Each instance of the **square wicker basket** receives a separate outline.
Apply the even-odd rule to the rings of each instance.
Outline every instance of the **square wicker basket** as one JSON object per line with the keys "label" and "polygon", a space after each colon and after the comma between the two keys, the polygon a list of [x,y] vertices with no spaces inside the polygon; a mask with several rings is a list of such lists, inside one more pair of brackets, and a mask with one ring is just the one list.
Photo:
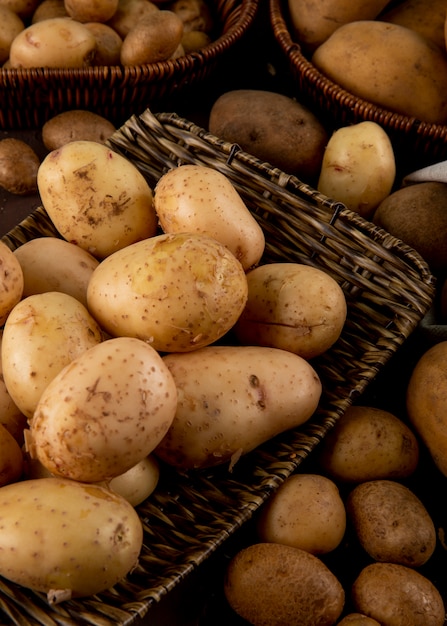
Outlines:
{"label": "square wicker basket", "polygon": [[[314,449],[352,402],[357,399],[414,330],[431,305],[434,293],[434,279],[425,263],[417,253],[397,239],[289,175],[259,160],[173,113],[153,113],[148,110],[131,118],[108,140],[109,147],[131,160],[152,185],[168,170],[181,164],[194,163],[213,167],[229,178],[265,231],[267,244],[262,262],[289,261],[309,264],[327,271],[343,288],[348,304],[348,316],[342,335],[335,345],[313,363],[321,378],[324,390],[318,411],[303,427],[283,434],[240,459],[230,473],[228,466],[183,474],[163,466],[158,488],[138,509],[144,528],[144,545],[138,567],[112,590],[84,600],[73,600],[51,608],[43,596],[0,579],[0,616],[6,616],[16,625],[60,623],[122,624],[126,626],[135,623],[180,582],[201,564],[245,522]],[[12,250],[34,237],[58,234],[43,209],[39,208],[2,239]]]}
{"label": "square wicker basket", "polygon": [[387,130],[395,150],[399,168],[404,174],[433,163],[447,159],[447,125],[432,124],[415,118],[406,116],[390,111],[356,96],[330,80],[319,71],[304,54],[299,43],[292,37],[288,20],[287,0],[269,0],[270,25],[281,55],[287,65],[291,78],[293,95],[300,101],[308,105],[323,122],[334,128],[366,120],[377,122]]}
{"label": "square wicker basket", "polygon": [[68,109],[87,109],[102,115],[119,126],[132,114],[141,112],[147,107],[163,107],[173,95],[177,96],[204,82],[217,71],[229,55],[236,52],[238,46],[248,33],[257,15],[259,0],[209,0],[217,26],[214,40],[202,49],[172,60],[139,66],[100,66],[76,69],[49,68],[13,69],[0,69],[0,129],[29,129],[40,128],[50,117]]}

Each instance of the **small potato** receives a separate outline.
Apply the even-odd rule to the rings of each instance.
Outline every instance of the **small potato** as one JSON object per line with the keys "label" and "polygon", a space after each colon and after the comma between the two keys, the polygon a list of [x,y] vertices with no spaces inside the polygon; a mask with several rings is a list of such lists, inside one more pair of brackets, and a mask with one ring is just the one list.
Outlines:
{"label": "small potato", "polygon": [[42,162],[39,168],[37,180],[42,203],[56,228],[65,239],[81,247],[97,258],[101,259],[130,244],[154,235],[157,228],[157,220],[153,204],[152,191],[144,177],[130,161],[96,141],[71,141],[60,148],[49,153]]}
{"label": "small potato", "polygon": [[11,44],[14,39],[25,27],[23,20],[7,6],[0,5],[0,65],[7,61],[9,57]]}
{"label": "small potato", "polygon": [[34,412],[26,440],[27,450],[31,458],[37,458],[49,471],[57,476],[85,482],[95,482],[109,480],[127,471],[150,454],[167,432],[175,415],[177,403],[177,390],[172,376],[159,354],[144,341],[128,337],[107,340],[85,351],[59,372],[44,389]]}
{"label": "small potato", "polygon": [[160,62],[171,58],[181,42],[183,31],[183,21],[173,12],[168,10],[161,9],[149,13],[136,24],[125,37],[122,44],[120,58],[122,65],[129,66]]}
{"label": "small potato", "polygon": [[108,23],[120,36],[123,39],[135,25],[139,23],[142,19],[152,12],[160,10],[157,4],[148,0],[119,0],[117,10]]}
{"label": "small potato", "polygon": [[96,44],[96,40],[92,33],[81,23],[64,17],[43,20],[30,25],[19,33],[11,44],[9,61],[12,68],[52,67],[65,68],[80,68],[91,65],[94,59]]}
{"label": "small potato", "polygon": [[417,469],[419,458],[419,443],[413,431],[400,419],[388,411],[368,406],[350,406],[321,443],[317,454],[318,461],[323,470],[335,480],[352,483],[385,478],[395,479],[408,477]]}
{"label": "small potato", "polygon": [[184,54],[188,54],[194,51],[199,50],[212,42],[212,40],[210,36],[202,31],[189,31],[183,33],[181,44],[183,48]]}
{"label": "small potato", "polygon": [[341,621],[336,624],[339,626],[381,626],[379,622],[372,618],[360,613],[350,613],[344,617]]}
{"label": "small potato", "polygon": [[19,444],[10,432],[0,423],[0,487],[17,481],[21,476],[23,471],[24,463],[22,450]]}
{"label": "small potato", "polygon": [[139,505],[150,496],[157,486],[160,474],[160,469],[159,464],[153,455],[149,455],[125,472],[113,478],[108,484],[111,490],[123,496],[134,507]]}
{"label": "small potato", "polygon": [[68,14],[66,10],[64,0],[43,0],[36,8],[32,16],[31,23],[35,23],[44,20],[56,17],[68,17]]}
{"label": "small potato", "polygon": [[369,121],[365,121],[353,125],[340,128],[333,133],[328,142],[324,154],[317,186],[319,191],[329,197],[344,204],[351,210],[358,213],[367,219],[371,218],[375,210],[384,199],[388,197],[391,192],[394,183],[396,172],[396,165],[393,147],[387,133],[379,124]]}
{"label": "small potato", "polygon": [[0,241],[0,326],[3,326],[12,309],[19,302],[22,297],[24,284],[23,272],[19,262],[12,251],[4,242]]}
{"label": "small potato", "polygon": [[36,9],[38,4],[39,4],[39,0],[1,0],[1,4],[11,10],[15,13],[23,20],[28,20]]}
{"label": "small potato", "polygon": [[289,350],[307,359],[320,355],[331,347],[339,338],[346,320],[347,306],[343,290],[331,276],[322,270],[302,264],[288,263],[272,263],[259,266],[247,273],[248,295],[247,303],[234,328],[238,340],[245,345],[262,345]]}
{"label": "small potato", "polygon": [[113,17],[118,7],[118,0],[95,0],[93,3],[92,0],[64,0],[65,7],[70,17],[82,23],[89,22],[105,22]]}
{"label": "small potato", "polygon": [[374,563],[365,567],[360,573],[352,585],[352,599],[357,610],[381,623],[395,626],[443,626],[445,615],[444,603],[441,594],[430,580],[415,570],[398,564],[388,563]]}
{"label": "small potato", "polygon": [[46,594],[49,604],[55,604],[76,597],[92,596],[113,586],[135,567],[142,547],[143,535],[141,522],[135,510],[124,498],[101,486],[81,484],[75,481],[53,478],[25,480],[0,488],[0,507],[2,511],[2,549],[0,555],[0,574],[9,580]]}
{"label": "small potato", "polygon": [[343,609],[345,598],[344,590],[336,577],[318,557],[297,548],[273,543],[257,543],[241,550],[232,559],[227,568],[224,583],[224,590],[226,598],[231,607],[244,619],[254,626],[314,626],[318,625],[331,626],[336,623]]}
{"label": "small potato", "polygon": [[120,64],[120,58],[122,43],[122,39],[118,33],[113,28],[106,24],[98,22],[88,22],[84,24],[92,33],[95,37],[96,41],[96,52],[94,61],[94,65],[99,66],[114,66]]}
{"label": "small potato", "polygon": [[82,304],[70,295],[59,292],[45,292],[22,299],[11,312],[4,326],[1,353],[4,380],[11,398],[24,414],[31,419],[43,390],[62,368],[84,351],[102,341],[102,333],[97,323]]}
{"label": "small potato", "polygon": [[42,139],[45,146],[50,151],[55,150],[60,148],[70,141],[75,141],[82,140],[103,143],[116,131],[115,126],[108,120],[102,116],[91,111],[85,110],[75,109],[63,112],[51,118],[45,122],[42,128]]}
{"label": "small potato", "polygon": [[183,23],[184,32],[200,31],[208,34],[212,32],[214,25],[214,20],[209,6],[205,0],[175,0],[169,4],[169,9],[179,16]]}
{"label": "small potato", "polygon": [[154,189],[154,206],[164,233],[194,232],[207,235],[219,241],[229,249],[240,262],[246,271],[258,263],[264,251],[265,239],[263,231],[228,178],[217,170],[201,165],[183,165],[169,171],[160,178]]}
{"label": "small potato", "polygon": [[21,447],[24,441],[24,430],[27,426],[27,419],[14,402],[11,397],[4,382],[2,361],[1,356],[1,346],[3,339],[3,329],[0,329],[0,424],[5,427],[18,443]]}
{"label": "small potato", "polygon": [[427,562],[434,552],[436,545],[436,530],[430,515],[423,504],[409,488],[398,482],[389,480],[375,480],[358,484],[349,495],[346,506],[348,515],[362,547],[375,561],[401,564],[410,567],[419,567]]}
{"label": "small potato", "polygon": [[18,260],[23,271],[24,284],[22,297],[50,291],[58,291],[70,295],[86,306],[87,302],[87,289],[90,277],[100,262],[85,250],[65,240],[54,237],[37,237],[26,242],[14,250],[14,255]]}
{"label": "small potato", "polygon": [[258,535],[261,541],[279,543],[296,547],[316,555],[325,554],[332,551],[340,545],[346,529],[346,513],[345,506],[335,483],[331,480],[321,475],[313,474],[294,474],[289,477],[268,500],[261,510],[257,525]]}
{"label": "small potato", "polygon": [[10,193],[23,196],[36,193],[37,189],[37,175],[40,164],[40,159],[32,147],[24,141],[13,137],[0,140],[0,186]]}

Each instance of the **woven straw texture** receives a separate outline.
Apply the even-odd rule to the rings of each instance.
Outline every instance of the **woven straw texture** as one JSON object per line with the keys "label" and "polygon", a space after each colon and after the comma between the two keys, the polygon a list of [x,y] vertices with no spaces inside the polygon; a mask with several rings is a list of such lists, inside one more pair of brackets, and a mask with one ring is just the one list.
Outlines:
{"label": "woven straw texture", "polygon": [[447,125],[433,124],[392,112],[356,96],[330,80],[320,73],[303,53],[299,43],[293,40],[288,25],[287,0],[270,0],[270,22],[274,37],[284,60],[290,72],[295,96],[307,105],[329,125],[336,128],[366,120],[377,122],[386,129],[391,139],[402,170],[407,173],[412,170],[447,158]]}
{"label": "woven straw texture", "polygon": [[[432,303],[434,291],[434,279],[421,257],[400,241],[290,176],[217,138],[191,122],[171,113],[154,114],[148,109],[141,115],[132,117],[108,141],[110,147],[130,159],[153,186],[164,172],[181,164],[194,163],[213,167],[227,176],[264,229],[267,243],[263,262],[286,261],[307,263],[328,272],[343,288],[348,304],[347,322],[339,341],[313,363],[321,378],[324,389],[319,409],[305,426],[277,437],[239,460],[231,471],[225,466],[198,472],[182,473],[163,467],[158,488],[138,509],[145,531],[144,544],[138,568],[112,590],[92,598],[67,602],[54,608],[48,607],[43,596],[21,588],[4,580],[0,580],[0,612],[20,626],[87,623],[110,625],[134,623],[199,565],[242,525],[313,450],[350,404],[357,398],[413,331]],[[13,249],[33,237],[57,234],[45,211],[39,209],[2,239]]]}
{"label": "woven straw texture", "polygon": [[203,82],[216,72],[229,53],[234,51],[250,29],[257,13],[259,0],[210,0],[217,26],[216,37],[212,43],[200,50],[169,61],[130,67],[94,67],[78,69],[48,68],[14,69],[0,69],[0,129],[26,129],[39,128],[51,117],[63,111],[77,108],[91,110],[102,115],[117,124],[122,124],[131,114],[141,112],[147,107],[161,106],[173,95],[178,95]]}

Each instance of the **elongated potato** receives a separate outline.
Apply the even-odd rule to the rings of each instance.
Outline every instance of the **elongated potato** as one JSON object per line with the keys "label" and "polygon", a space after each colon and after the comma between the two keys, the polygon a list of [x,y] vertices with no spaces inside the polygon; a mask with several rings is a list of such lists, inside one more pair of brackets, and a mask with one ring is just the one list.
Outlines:
{"label": "elongated potato", "polygon": [[322,388],[318,375],[307,361],[288,351],[271,348],[251,346],[209,346],[193,352],[165,355],[163,359],[174,379],[179,393],[179,399],[175,417],[166,435],[154,451],[159,458],[172,465],[182,469],[207,467],[222,464],[250,451],[274,436],[286,430],[299,426],[311,417],[318,405]]}

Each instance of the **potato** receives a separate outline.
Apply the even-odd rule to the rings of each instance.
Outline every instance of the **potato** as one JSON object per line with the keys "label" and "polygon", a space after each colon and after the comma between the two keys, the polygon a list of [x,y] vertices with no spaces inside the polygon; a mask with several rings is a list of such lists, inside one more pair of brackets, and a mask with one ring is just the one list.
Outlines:
{"label": "potato", "polygon": [[[55,150],[60,148],[70,141],[76,141],[80,140],[91,141],[96,141],[103,144],[116,130],[114,124],[102,116],[91,111],[79,109],[74,109],[63,112],[52,117],[43,124],[42,131],[42,139],[45,146],[49,151]],[[89,28],[89,24],[85,25]]]}
{"label": "potato", "polygon": [[102,341],[102,333],[97,323],[82,304],[70,295],[59,292],[47,292],[26,297],[15,306],[5,323],[1,348],[1,355],[4,381],[11,397],[19,409],[30,419],[45,388],[61,369],[84,351]]}
{"label": "potato", "polygon": [[447,341],[442,341],[425,351],[419,359],[414,367],[407,385],[406,402],[408,417],[416,432],[427,448],[434,462],[442,474],[447,476],[447,417],[445,408],[447,401]]}
{"label": "potato", "polygon": [[296,547],[316,555],[325,554],[332,551],[339,546],[344,536],[346,528],[346,515],[345,506],[335,483],[324,475],[306,474],[293,474],[283,482],[277,490],[266,502],[260,512],[257,522],[257,530],[259,539],[263,542],[273,542]]}
{"label": "potato", "polygon": [[367,616],[360,613],[350,613],[344,617],[341,621],[337,623],[340,626],[380,626],[380,623],[375,620]]}
{"label": "potato", "polygon": [[160,9],[150,13],[139,21],[124,38],[121,49],[120,56],[121,64],[127,66],[140,65],[168,60],[175,52],[181,42],[183,31],[183,21],[173,12],[168,10]]}
{"label": "potato", "polygon": [[312,62],[321,73],[353,94],[391,111],[410,117],[415,117],[428,123],[443,124],[447,123],[447,100],[445,96],[447,89],[447,56],[445,52],[418,33],[402,26],[378,21],[364,20],[346,24],[337,29],[312,55]]}
{"label": "potato", "polygon": [[442,182],[434,182],[428,181],[407,186],[396,190],[381,202],[374,213],[372,221],[416,250],[428,264],[433,272],[445,272],[447,268],[447,249],[444,243],[447,236],[447,213],[444,208],[447,201],[447,184]]}
{"label": "potato", "polygon": [[0,4],[8,8],[18,15],[22,20],[26,20],[31,17],[36,8],[39,3],[39,0],[1,0]]}
{"label": "potato", "polygon": [[117,10],[108,23],[120,36],[123,40],[128,33],[128,32],[146,16],[154,11],[158,11],[159,9],[157,5],[149,0],[119,0]]}
{"label": "potato", "polygon": [[33,415],[26,443],[31,458],[37,458],[49,471],[57,476],[88,482],[96,482],[113,478],[127,471],[150,454],[166,433],[174,417],[177,404],[177,391],[172,375],[158,353],[143,340],[125,337],[106,340],[84,352],[56,375],[43,391]]}
{"label": "potato", "polygon": [[23,140],[11,137],[0,140],[0,186],[10,193],[23,196],[36,193],[37,189],[37,174],[40,163],[40,159],[32,147]]}
{"label": "potato", "polygon": [[90,596],[110,588],[122,579],[137,563],[143,540],[142,526],[136,511],[124,498],[101,486],[83,484],[73,481],[55,478],[26,480],[2,487],[0,491],[0,507],[2,511],[2,549],[0,553],[0,575],[23,586],[45,593],[50,604],[55,604],[74,597]]}
{"label": "potato", "polygon": [[210,34],[214,27],[214,20],[209,6],[205,0],[175,0],[169,3],[168,8],[182,19],[184,32],[198,31]]}
{"label": "potato", "polygon": [[9,57],[11,44],[14,39],[25,27],[23,20],[7,6],[0,5],[0,65],[7,61]]}
{"label": "potato", "polygon": [[150,496],[157,486],[160,474],[160,469],[159,464],[155,457],[151,453],[125,472],[111,479],[108,484],[109,488],[123,497],[133,506],[137,506]]}
{"label": "potato", "polygon": [[88,251],[97,258],[101,259],[130,244],[155,234],[157,227],[157,221],[152,198],[152,191],[145,179],[133,163],[105,146],[95,141],[73,141],[49,153],[40,165],[37,179],[40,196],[44,207],[58,231],[65,239]]}
{"label": "potato", "polygon": [[23,272],[19,262],[10,248],[4,242],[0,241],[0,326],[3,326],[12,309],[20,300],[22,296],[24,283]]}
{"label": "potato", "polygon": [[218,340],[232,328],[246,303],[247,295],[247,281],[242,265],[226,247],[211,237],[194,233],[175,233],[159,235],[127,247],[104,259],[92,274],[87,291],[87,300],[90,311],[104,329],[112,336],[129,336],[142,338],[160,352],[183,352],[197,349]]}
{"label": "potato", "polygon": [[360,3],[349,3],[342,0],[288,0],[287,4],[293,37],[303,48],[306,53],[311,53],[320,45],[328,39],[330,35],[342,25],[354,21],[375,19],[390,0],[365,0]]}
{"label": "potato", "polygon": [[96,41],[92,33],[81,23],[66,17],[56,17],[36,22],[28,26],[17,35],[11,44],[9,61],[12,68],[54,67],[59,68],[80,68],[92,65],[95,53]]}
{"label": "potato", "polygon": [[190,54],[191,52],[199,50],[212,42],[211,37],[206,33],[202,31],[188,31],[183,33],[181,42],[181,46],[183,47],[184,54]]}
{"label": "potato", "polygon": [[244,619],[254,626],[281,626],[285,624],[289,626],[330,626],[335,624],[343,609],[345,598],[344,590],[336,577],[319,558],[305,551],[285,545],[270,543],[257,543],[242,549],[231,560],[227,568],[224,583],[224,590],[226,598],[231,607]]}
{"label": "potato", "polygon": [[113,17],[118,7],[118,0],[96,0],[93,2],[90,0],[64,0],[65,7],[70,17],[82,23],[89,22],[105,22]]}
{"label": "potato", "polygon": [[394,184],[396,172],[396,165],[393,147],[386,131],[377,123],[370,121],[366,121],[340,128],[333,133],[328,142],[323,157],[317,187],[320,192],[335,200],[343,203],[351,210],[369,219],[381,201],[388,197],[392,190]]}
{"label": "potato", "polygon": [[255,89],[236,89],[225,92],[217,98],[211,107],[208,124],[211,133],[231,143],[237,144],[244,150],[260,159],[269,163],[308,182],[316,182],[320,170],[324,152],[329,136],[323,125],[314,113],[303,104],[283,94]]}
{"label": "potato", "polygon": [[421,501],[407,486],[392,480],[374,480],[361,483],[354,488],[349,495],[346,506],[348,517],[363,548],[375,561],[396,563],[410,567],[419,567],[427,562],[434,552],[436,545],[436,530],[430,515]]}
{"label": "potato", "polygon": [[445,49],[444,30],[444,26],[446,15],[446,4],[445,0],[406,0],[392,5],[380,15],[379,20],[401,25],[419,33],[437,44],[441,49]]}
{"label": "potato", "polygon": [[384,478],[395,479],[408,477],[416,470],[419,460],[419,443],[414,433],[407,424],[389,411],[369,406],[350,406],[322,441],[317,452],[318,463],[325,473],[337,481],[352,483]]}
{"label": "potato", "polygon": [[372,563],[364,568],[359,574],[352,586],[352,599],[357,610],[383,624],[394,626],[443,626],[445,613],[443,601],[440,593],[430,580],[415,570],[398,564],[388,563]]}
{"label": "potato", "polygon": [[165,233],[195,232],[209,235],[227,247],[247,270],[258,263],[264,251],[265,239],[263,231],[228,178],[217,170],[201,165],[182,165],[161,176],[154,189],[154,205],[161,227]]}
{"label": "potato", "polygon": [[99,261],[85,250],[65,240],[49,236],[47,237],[38,237],[27,241],[13,251],[20,264],[23,274],[24,283],[22,297],[50,291],[58,291],[70,295],[86,306],[87,302],[87,288],[93,270],[98,266]]}
{"label": "potato", "polygon": [[167,354],[163,358],[175,381],[179,396],[175,417],[167,433],[154,452],[163,461],[181,469],[210,467],[228,462],[235,463],[241,454],[245,454],[271,438],[285,431],[299,426],[309,419],[318,406],[322,388],[318,375],[308,362],[291,352],[272,348],[245,346],[220,346],[206,346],[195,352]]}
{"label": "potato", "polygon": [[92,33],[95,37],[96,41],[96,52],[94,61],[94,65],[101,66],[112,66],[120,64],[120,58],[122,43],[122,39],[116,31],[108,25],[100,22],[88,22],[84,24]]}
{"label": "potato", "polygon": [[294,263],[272,263],[259,266],[247,273],[248,297],[246,305],[234,327],[237,338],[243,345],[263,345],[288,350],[308,359],[318,356],[330,348],[340,337],[347,315],[347,305],[343,290],[333,278],[323,270],[302,264]]}
{"label": "potato", "polygon": [[64,0],[43,0],[36,8],[32,16],[31,23],[35,23],[43,20],[52,18],[57,17],[68,17],[68,14],[66,10]]}
{"label": "potato", "polygon": [[14,402],[11,397],[4,382],[2,361],[1,356],[1,347],[3,339],[3,329],[0,329],[0,423],[14,438],[21,447],[24,441],[23,431],[27,426],[27,419]]}
{"label": "potato", "polygon": [[23,471],[24,463],[22,450],[18,442],[2,423],[0,423],[0,487],[15,482],[21,477]]}

